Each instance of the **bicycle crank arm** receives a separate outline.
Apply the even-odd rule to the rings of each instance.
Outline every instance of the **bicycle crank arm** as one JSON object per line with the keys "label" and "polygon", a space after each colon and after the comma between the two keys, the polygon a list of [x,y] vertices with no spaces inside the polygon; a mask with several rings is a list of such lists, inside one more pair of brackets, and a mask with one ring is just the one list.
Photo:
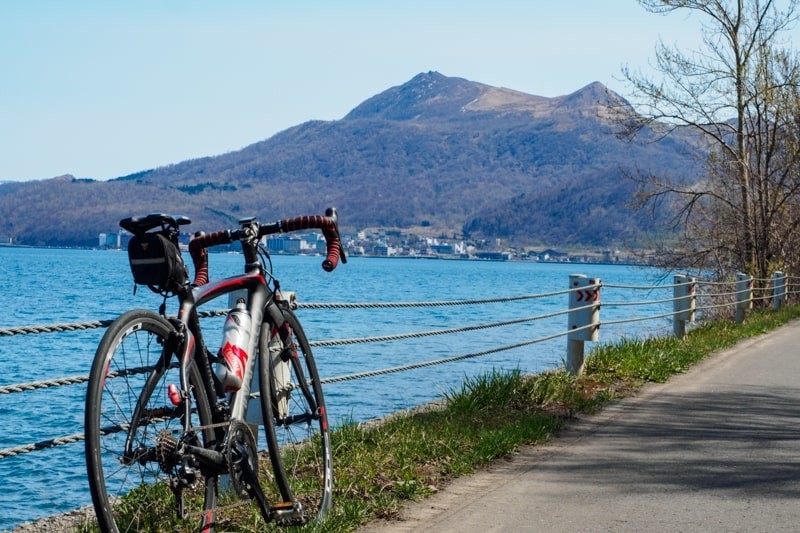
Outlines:
{"label": "bicycle crank arm", "polygon": [[258,504],[263,517],[268,522],[274,518],[274,513],[267,500],[258,480],[257,471],[252,467],[251,463],[248,459],[248,454],[243,443],[237,443],[235,447],[235,453],[236,457],[232,466],[241,473],[245,490],[252,499],[256,500]]}
{"label": "bicycle crank arm", "polygon": [[226,469],[227,465],[225,456],[223,453],[205,448],[184,443],[181,447],[181,451],[185,454],[189,454],[197,458],[202,463],[207,466],[215,467],[222,471]]}

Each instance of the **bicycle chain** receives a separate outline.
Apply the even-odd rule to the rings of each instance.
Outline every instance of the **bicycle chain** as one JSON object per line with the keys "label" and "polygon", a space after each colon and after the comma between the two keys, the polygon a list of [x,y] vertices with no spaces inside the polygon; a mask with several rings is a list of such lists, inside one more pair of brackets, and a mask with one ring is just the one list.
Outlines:
{"label": "bicycle chain", "polygon": [[[229,421],[199,426],[190,426],[189,431],[197,432],[201,432],[207,429],[214,429],[224,427],[230,428],[231,424],[230,419]],[[176,432],[181,432],[184,430],[173,430]]]}

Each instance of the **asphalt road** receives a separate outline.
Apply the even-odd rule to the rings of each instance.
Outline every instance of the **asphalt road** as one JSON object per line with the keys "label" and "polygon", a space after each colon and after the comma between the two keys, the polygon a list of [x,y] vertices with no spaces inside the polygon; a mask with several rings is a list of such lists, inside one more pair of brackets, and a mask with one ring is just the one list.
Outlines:
{"label": "asphalt road", "polygon": [[436,495],[406,508],[399,521],[373,523],[362,532],[488,532],[492,531],[581,532],[587,531],[752,532],[800,531],[800,320],[717,354],[666,384],[649,385],[638,395],[609,406],[598,414],[579,418],[545,446],[526,448],[509,460],[477,474],[459,479]]}

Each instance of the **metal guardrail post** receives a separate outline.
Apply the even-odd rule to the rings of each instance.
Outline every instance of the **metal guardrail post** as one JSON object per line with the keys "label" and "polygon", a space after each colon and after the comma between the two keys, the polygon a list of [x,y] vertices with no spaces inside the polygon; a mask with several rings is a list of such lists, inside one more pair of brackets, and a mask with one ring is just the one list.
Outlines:
{"label": "metal guardrail post", "polygon": [[753,308],[753,276],[741,272],[737,272],[735,289],[736,293],[736,322],[740,325],[744,320],[747,312]]}
{"label": "metal guardrail post", "polygon": [[595,341],[599,340],[600,280],[595,278],[588,278],[583,273],[569,276],[569,285],[572,290],[569,294],[568,332],[567,341],[567,371],[574,376],[579,374],[582,370],[584,362],[584,341]]}
{"label": "metal guardrail post", "polygon": [[675,338],[683,338],[686,334],[686,322],[695,320],[696,298],[696,278],[685,275],[674,275],[673,328]]}
{"label": "metal guardrail post", "polygon": [[782,271],[776,271],[773,276],[773,309],[777,312],[781,306],[785,304],[787,288],[786,286],[785,275]]}

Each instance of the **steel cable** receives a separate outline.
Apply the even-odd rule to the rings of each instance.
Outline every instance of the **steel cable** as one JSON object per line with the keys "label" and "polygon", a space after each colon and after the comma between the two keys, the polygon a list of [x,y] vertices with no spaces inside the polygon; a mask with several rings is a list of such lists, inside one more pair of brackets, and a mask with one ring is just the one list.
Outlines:
{"label": "steel cable", "polygon": [[[568,289],[552,292],[520,296],[485,299],[446,301],[412,302],[351,302],[309,303],[297,302],[298,309],[348,309],[401,308],[424,307],[435,307],[500,303],[523,300],[538,299],[562,295],[587,289],[587,287],[579,287],[581,288]],[[601,285],[595,285],[590,287],[598,287]]]}
{"label": "steel cable", "polygon": [[661,285],[644,286],[634,285],[612,284],[603,283],[601,288],[616,289],[641,290],[652,290],[661,289],[672,288],[689,285],[691,285],[695,282],[686,282],[677,284]]}
{"label": "steel cable", "polygon": [[567,314],[572,311],[584,310],[595,307],[595,303],[582,307],[529,317],[494,323],[468,326],[458,328],[435,330],[420,332],[361,338],[341,339],[321,341],[313,341],[309,342],[311,347],[327,347],[331,346],[391,341],[442,335],[467,332],[519,324]]}
{"label": "steel cable", "polygon": [[[297,307],[303,309],[319,309],[392,308],[433,307],[467,305],[508,302],[521,300],[538,299],[556,296],[587,289],[585,287],[544,293],[516,296],[486,299],[420,302],[399,302],[371,303],[367,302],[355,303],[340,302],[336,303],[298,303]],[[94,329],[110,326],[114,319],[97,321],[44,325],[4,327],[0,328],[0,336],[7,336]],[[211,310],[197,313],[200,318],[226,316],[230,309]]]}
{"label": "steel cable", "polygon": [[635,322],[668,317],[673,316],[681,312],[671,312],[662,314],[643,317],[638,317],[622,319],[603,321],[600,322],[600,326],[613,325]]}
{"label": "steel cable", "polygon": [[602,302],[602,306],[607,307],[634,306],[659,304],[689,299],[692,297],[688,295],[686,296],[682,296],[665,299],[657,300],[646,301],[624,302]]}
{"label": "steel cable", "polygon": [[[90,375],[83,375],[46,380],[0,386],[0,394],[6,394],[44,389],[53,387],[79,384],[89,381]],[[145,366],[141,367],[137,367],[108,372],[105,378],[110,379],[146,373],[154,369],[154,366]],[[173,364],[173,368],[177,368],[177,364]]]}
{"label": "steel cable", "polygon": [[3,449],[0,449],[0,459],[19,455],[32,452],[79,442],[85,439],[83,433],[59,437],[35,443],[22,445]]}
{"label": "steel cable", "polygon": [[0,328],[0,336],[8,336],[34,334],[71,331],[93,329],[104,327],[108,327],[114,320],[103,320],[101,321],[93,321],[77,323],[56,324],[32,326],[20,326]]}
{"label": "steel cable", "polygon": [[699,280],[698,279],[697,284],[701,285],[716,286],[731,285],[735,285],[736,281],[715,281],[703,280]]}
{"label": "steel cable", "polygon": [[594,323],[582,327],[535,339],[501,347],[473,353],[430,361],[410,364],[381,370],[368,371],[347,375],[322,379],[319,381],[323,384],[339,382],[383,375],[427,367],[479,357],[543,342],[567,335],[573,332],[576,332],[595,327]]}

